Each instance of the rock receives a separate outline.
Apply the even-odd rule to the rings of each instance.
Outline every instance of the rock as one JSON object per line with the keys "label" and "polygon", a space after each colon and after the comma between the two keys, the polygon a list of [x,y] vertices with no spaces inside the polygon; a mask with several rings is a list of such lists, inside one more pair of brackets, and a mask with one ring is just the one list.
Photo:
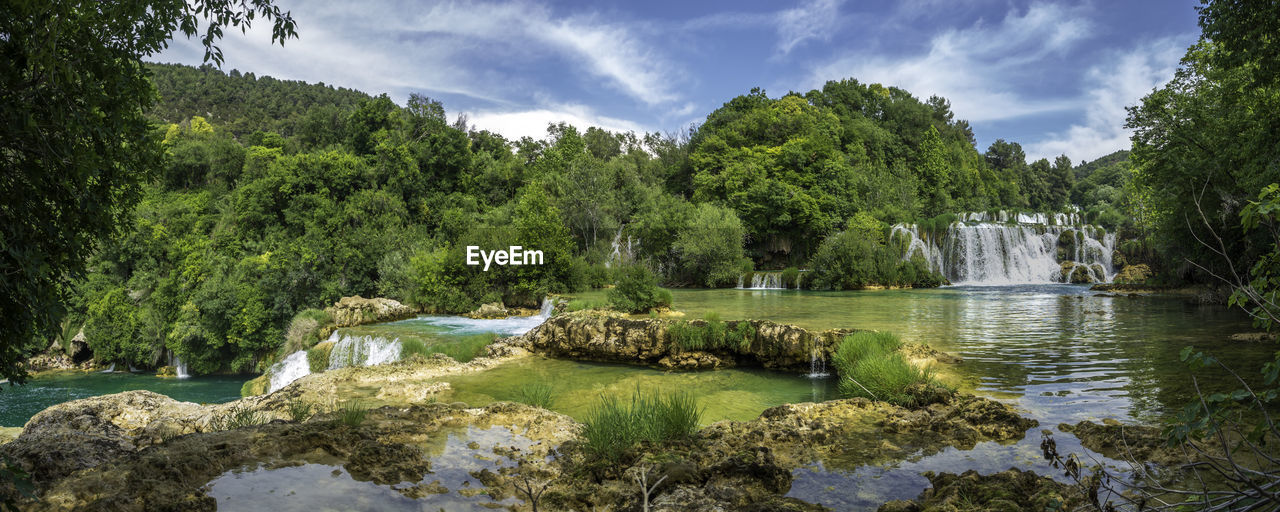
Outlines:
{"label": "rock", "polygon": [[415,310],[392,299],[380,298],[365,299],[359,296],[343,297],[331,307],[325,309],[332,319],[336,327],[349,327],[363,324],[399,320],[414,316]]}
{"label": "rock", "polygon": [[891,502],[881,506],[878,512],[900,512],[962,510],[977,510],[995,512],[1046,511],[1073,510],[1088,503],[1076,487],[1057,482],[1051,478],[1015,468],[989,475],[982,475],[972,470],[959,474],[927,472],[923,474],[930,480],[931,488],[925,490],[916,500]]}
{"label": "rock", "polygon": [[1249,333],[1236,333],[1229,336],[1230,341],[1257,343],[1267,341],[1274,341],[1276,338],[1275,334],[1264,332],[1253,332]]}
{"label": "rock", "polygon": [[1062,282],[1077,284],[1088,284],[1094,281],[1087,267],[1079,264],[1073,261],[1064,261],[1060,263],[1060,274]]}
{"label": "rock", "polygon": [[495,302],[482,305],[474,311],[463,315],[470,318],[479,319],[495,319],[506,318],[510,314],[505,306],[500,302]]}
{"label": "rock", "polygon": [[177,373],[176,368],[172,366],[162,366],[157,370],[156,375],[157,377],[166,378],[177,378]]}
{"label": "rock", "polygon": [[22,433],[23,429],[22,427],[0,427],[0,445],[3,445],[17,438]]}
{"label": "rock", "polygon": [[1149,266],[1145,264],[1138,264],[1136,265],[1129,265],[1123,266],[1120,272],[1114,277],[1113,282],[1121,284],[1141,284],[1147,281],[1151,276],[1151,270]]}
{"label": "rock", "polygon": [[[555,316],[522,336],[503,340],[499,344],[519,347],[548,356],[657,366],[667,368],[691,369],[724,367],[745,364],[792,371],[808,371],[815,352],[827,359],[831,349],[845,335],[854,331],[842,329],[814,332],[795,326],[755,320],[731,321],[725,323],[727,331],[731,333],[743,322],[750,324],[753,335],[748,343],[727,343],[723,346],[688,350],[677,345],[668,333],[674,320],[659,318],[632,318],[619,313],[595,311],[579,311]],[[701,319],[689,322],[696,327],[706,324]]]}
{"label": "rock", "polygon": [[1107,418],[1102,424],[1085,421],[1074,424],[1059,424],[1058,429],[1075,435],[1083,446],[1093,451],[1117,460],[1131,460],[1141,462],[1154,462],[1167,465],[1180,465],[1188,462],[1182,447],[1170,446],[1160,428],[1140,425],[1127,425]]}

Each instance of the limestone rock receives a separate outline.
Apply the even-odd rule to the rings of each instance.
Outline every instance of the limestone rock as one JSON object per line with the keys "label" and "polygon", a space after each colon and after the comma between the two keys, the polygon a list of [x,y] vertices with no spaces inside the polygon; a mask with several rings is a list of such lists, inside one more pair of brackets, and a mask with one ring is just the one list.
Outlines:
{"label": "limestone rock", "polygon": [[1137,265],[1128,265],[1123,267],[1113,280],[1114,282],[1124,284],[1141,284],[1151,277],[1151,270],[1149,266],[1145,264],[1139,264]]}
{"label": "limestone rock", "polygon": [[414,309],[391,299],[381,298],[372,298],[368,299],[356,296],[342,298],[330,307],[324,310],[332,317],[335,327],[349,327],[363,324],[398,320],[411,317],[415,314]]}
{"label": "limestone rock", "polygon": [[505,318],[511,314],[501,302],[494,302],[482,305],[474,311],[466,314],[467,317],[477,319],[496,319]]}

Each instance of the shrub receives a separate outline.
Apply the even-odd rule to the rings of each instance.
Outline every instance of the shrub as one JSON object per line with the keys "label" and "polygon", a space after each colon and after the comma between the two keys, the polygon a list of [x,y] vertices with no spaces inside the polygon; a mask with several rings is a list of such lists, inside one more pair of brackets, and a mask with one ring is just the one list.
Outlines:
{"label": "shrub", "polygon": [[679,233],[672,247],[673,251],[679,255],[680,266],[686,275],[698,284],[709,287],[734,286],[742,272],[744,259],[743,245],[746,235],[746,231],[736,213],[731,209],[709,203],[702,203],[697,206],[687,224]]}
{"label": "shrub", "polygon": [[590,264],[586,269],[585,280],[588,287],[597,289],[605,287],[614,281],[613,270],[602,263]]}
{"label": "shrub", "polygon": [[727,330],[726,324],[720,320],[719,314],[715,312],[707,312],[704,316],[705,323],[704,330],[704,339],[703,344],[709,348],[719,348],[725,345],[725,341]]}
{"label": "shrub", "polygon": [[701,419],[702,411],[691,394],[679,391],[649,395],[643,394],[638,387],[633,393],[629,403],[621,401],[615,396],[605,395],[588,411],[583,432],[586,452],[610,464],[619,464],[636,444],[642,441],[658,443],[688,439],[696,431]]}
{"label": "shrub", "polygon": [[365,419],[369,409],[361,402],[356,400],[347,402],[340,406],[336,412],[337,420],[341,423],[350,427],[357,427],[361,425]]}
{"label": "shrub", "polygon": [[545,382],[537,382],[524,385],[517,392],[518,397],[516,401],[537,407],[549,409],[554,402],[553,386]]}
{"label": "shrub", "polygon": [[323,344],[307,350],[307,357],[310,371],[313,373],[319,373],[328,369],[330,360],[330,356],[333,348],[333,344]]}
{"label": "shrub", "polygon": [[857,332],[843,338],[832,355],[832,361],[840,378],[839,389],[843,395],[858,397],[863,397],[905,406],[923,405],[929,398],[919,393],[939,386],[930,370],[918,368],[908,362],[898,350],[903,344],[893,333],[873,332]]}
{"label": "shrub", "polygon": [[633,313],[642,313],[656,308],[670,306],[671,300],[670,293],[658,287],[656,277],[643,265],[636,264],[622,267],[618,270],[618,279],[614,288],[610,289],[607,294],[608,300],[612,307],[621,311]]}
{"label": "shrub", "polygon": [[788,267],[782,271],[781,276],[782,284],[784,288],[799,288],[798,281],[800,273],[798,269],[794,267]]}
{"label": "shrub", "polygon": [[702,350],[705,344],[705,340],[706,334],[704,326],[694,324],[684,320],[679,320],[668,326],[668,335],[674,345],[686,350]]}
{"label": "shrub", "polygon": [[727,341],[735,343],[739,351],[744,352],[749,351],[756,334],[754,326],[748,321],[738,321],[727,337]]}
{"label": "shrub", "polygon": [[857,231],[848,230],[826,237],[810,262],[811,271],[805,283],[811,289],[853,290],[872,285],[926,286],[938,286],[945,281],[942,276],[930,270],[924,261],[917,258],[903,261],[898,254],[902,251],[865,238]]}
{"label": "shrub", "polygon": [[305,309],[294,315],[285,334],[285,342],[282,352],[284,354],[291,354],[299,350],[304,350],[320,342],[319,333],[322,328],[331,324],[332,320],[327,312],[317,309]]}

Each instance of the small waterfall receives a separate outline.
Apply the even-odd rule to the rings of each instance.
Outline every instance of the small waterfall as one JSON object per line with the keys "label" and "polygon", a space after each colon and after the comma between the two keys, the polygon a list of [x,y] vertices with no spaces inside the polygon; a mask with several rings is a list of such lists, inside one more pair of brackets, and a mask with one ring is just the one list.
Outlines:
{"label": "small waterfall", "polygon": [[175,368],[176,377],[179,379],[185,379],[190,377],[187,366],[177,355],[171,352],[169,359],[169,366]]}
{"label": "small waterfall", "polygon": [[742,289],[764,290],[769,289],[786,289],[783,285],[781,272],[753,272],[750,287],[744,287],[745,280],[743,276],[739,277],[737,288]]}
{"label": "small waterfall", "polygon": [[632,235],[627,235],[624,245],[622,238],[622,233],[625,226],[619,227],[611,243],[611,252],[605,263],[606,268],[610,268],[614,264],[622,264],[634,260],[633,244],[638,244],[640,239],[633,239]]}
{"label": "small waterfall", "polygon": [[270,384],[268,393],[274,392],[303,377],[311,373],[306,350],[300,350],[289,355],[282,361],[272,366],[269,371],[270,377]]}
{"label": "small waterfall", "polygon": [[117,364],[113,363],[106,369],[101,371],[100,373],[111,373],[115,372],[116,365]]}
{"label": "small waterfall", "polygon": [[826,365],[826,361],[821,338],[816,336],[814,340],[814,345],[811,351],[810,371],[807,376],[811,378],[824,378],[828,376]]}
{"label": "small waterfall", "polygon": [[906,240],[904,258],[920,257],[954,284],[987,285],[1075,282],[1109,282],[1114,276],[1112,257],[1116,243],[1115,235],[1093,226],[1081,224],[1082,219],[1077,212],[1051,214],[1011,214],[1004,211],[964,213],[942,233],[922,233],[916,225],[895,225],[890,236]]}
{"label": "small waterfall", "polygon": [[369,366],[393,362],[399,359],[402,346],[398,338],[390,340],[385,338],[368,335],[362,336],[343,335],[334,345],[330,354],[328,369],[331,370],[351,366]]}

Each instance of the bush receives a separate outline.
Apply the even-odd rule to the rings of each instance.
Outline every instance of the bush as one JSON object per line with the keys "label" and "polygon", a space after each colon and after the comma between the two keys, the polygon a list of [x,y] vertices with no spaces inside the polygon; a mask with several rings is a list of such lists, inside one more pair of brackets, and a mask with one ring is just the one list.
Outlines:
{"label": "bush", "polygon": [[810,263],[811,272],[806,281],[807,288],[816,289],[852,290],[874,285],[929,287],[942,285],[946,280],[940,275],[930,270],[925,262],[918,258],[903,260],[897,255],[900,251],[866,238],[857,231],[848,230],[827,237],[820,246]]}
{"label": "bush", "polygon": [[614,281],[613,270],[601,263],[596,263],[588,266],[586,270],[586,284],[591,288],[597,289],[605,287]]}
{"label": "bush", "polygon": [[688,223],[679,233],[672,247],[679,256],[680,265],[686,277],[701,285],[709,287],[730,286],[736,284],[745,262],[750,263],[744,256],[743,247],[746,231],[734,210],[709,203],[698,204]]}
{"label": "bush", "polygon": [[798,269],[794,267],[788,267],[781,272],[781,279],[783,287],[791,289],[794,288],[799,288],[799,283],[798,281],[800,273]]}
{"label": "bush", "polygon": [[641,441],[656,443],[689,439],[697,429],[701,419],[702,412],[693,396],[685,392],[673,392],[645,396],[637,387],[628,404],[611,395],[603,396],[588,412],[583,433],[584,447],[588,454],[613,465],[621,463],[632,448]]}
{"label": "bush", "polygon": [[636,264],[621,267],[618,272],[618,280],[614,288],[610,289],[607,294],[608,299],[611,306],[621,311],[633,313],[643,313],[656,308],[670,306],[671,300],[670,293],[658,287],[656,277],[643,265]]}
{"label": "bush", "polygon": [[313,373],[319,373],[328,370],[333,344],[325,344],[322,346],[317,346],[307,350],[307,357],[310,371]]}
{"label": "bush", "polygon": [[748,321],[739,321],[727,336],[727,342],[736,343],[738,351],[745,352],[750,350],[751,344],[753,343],[756,333],[754,326]]}
{"label": "bush", "polygon": [[313,346],[320,341],[319,336],[321,329],[331,324],[332,320],[327,312],[317,309],[306,309],[295,314],[285,334],[285,344],[282,350],[282,354],[291,354],[299,350],[304,350]]}
{"label": "bush", "polygon": [[940,387],[930,370],[918,368],[908,362],[898,350],[903,344],[893,333],[873,332],[857,332],[843,338],[832,355],[832,361],[840,378],[839,388],[842,394],[855,397],[863,397],[905,406],[924,405],[933,395],[920,393]]}

